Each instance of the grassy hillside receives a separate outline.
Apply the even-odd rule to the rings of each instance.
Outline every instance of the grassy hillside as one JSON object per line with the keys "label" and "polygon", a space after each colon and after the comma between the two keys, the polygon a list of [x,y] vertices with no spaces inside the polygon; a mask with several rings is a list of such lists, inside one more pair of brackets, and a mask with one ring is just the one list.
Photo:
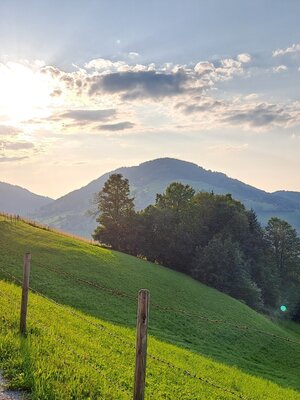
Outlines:
{"label": "grassy hillside", "polygon": [[[4,322],[1,326],[1,353],[0,364],[15,376],[13,383],[32,388],[36,399],[109,398],[117,399],[130,398],[132,383],[134,352],[134,330],[136,315],[136,293],[142,287],[147,287],[151,293],[149,353],[155,357],[149,358],[147,398],[164,399],[228,399],[238,397],[224,389],[240,394],[249,399],[299,399],[300,395],[286,388],[300,389],[299,375],[300,357],[300,337],[298,327],[292,324],[274,323],[235,300],[171,270],[119,253],[91,245],[19,222],[13,224],[1,218],[0,223],[0,267],[20,279],[22,272],[22,256],[25,251],[32,251],[31,287],[62,304],[73,307],[91,316],[81,318],[71,313],[69,308],[61,308],[31,293],[29,319],[30,334],[28,339],[20,342],[17,332],[18,309],[10,313],[10,302],[19,298],[19,288],[0,282],[1,314]],[[210,384],[184,374],[185,369],[200,377],[208,379]],[[158,357],[170,362],[173,368],[154,358]],[[2,278],[8,275],[1,271]]]}

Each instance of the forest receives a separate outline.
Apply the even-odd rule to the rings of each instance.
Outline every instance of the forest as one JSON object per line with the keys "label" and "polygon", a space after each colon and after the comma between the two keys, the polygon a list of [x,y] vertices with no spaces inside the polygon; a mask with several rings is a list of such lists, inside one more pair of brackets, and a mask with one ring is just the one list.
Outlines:
{"label": "forest", "polygon": [[274,216],[268,222],[266,227],[261,226],[253,210],[247,210],[242,203],[233,199],[230,194],[218,195],[211,192],[197,192],[191,187],[178,182],[171,183],[162,194],[157,194],[155,203],[140,211],[135,211],[134,199],[130,194],[130,183],[120,174],[112,174],[106,182],[102,190],[95,196],[98,226],[93,235],[94,239],[116,250],[155,262],[188,275],[201,282],[227,294],[245,303],[255,309],[275,316],[280,314],[295,321],[300,321],[300,240],[295,229],[285,221]]}

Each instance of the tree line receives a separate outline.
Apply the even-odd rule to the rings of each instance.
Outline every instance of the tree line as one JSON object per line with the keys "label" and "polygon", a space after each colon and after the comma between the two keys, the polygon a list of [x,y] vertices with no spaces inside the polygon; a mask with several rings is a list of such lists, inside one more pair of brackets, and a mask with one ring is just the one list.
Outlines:
{"label": "tree line", "polygon": [[254,211],[246,209],[242,203],[233,199],[230,194],[222,195],[205,192],[196,192],[191,186],[176,182],[170,184],[162,194],[157,194],[155,203],[138,212],[134,208],[134,200],[130,195],[129,181],[120,174],[112,174],[95,198],[98,215],[97,220],[99,224],[92,237],[103,244],[109,245],[113,249],[146,259],[184,273],[202,282],[244,302],[251,307],[258,310],[273,313],[280,309],[293,319],[300,322],[300,240],[295,229],[285,221],[275,217],[271,218],[265,228],[261,226]]}

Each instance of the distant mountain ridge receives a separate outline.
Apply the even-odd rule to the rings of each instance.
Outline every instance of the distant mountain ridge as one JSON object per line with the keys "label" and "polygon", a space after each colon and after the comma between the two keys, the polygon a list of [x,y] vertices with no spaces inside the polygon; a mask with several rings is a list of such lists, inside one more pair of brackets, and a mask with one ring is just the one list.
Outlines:
{"label": "distant mountain ridge", "polygon": [[26,189],[16,185],[12,185],[4,182],[0,182],[0,212],[16,214],[19,214],[26,217],[28,215],[41,207],[48,205],[55,200],[48,197],[38,195],[33,193]]}
{"label": "distant mountain ridge", "polygon": [[196,191],[212,191],[217,194],[223,194],[230,193],[236,199],[244,203],[247,208],[253,208],[264,225],[270,217],[277,216],[286,220],[290,223],[300,232],[300,192],[281,191],[269,193],[229,177],[223,173],[207,170],[193,163],[171,158],[162,158],[145,162],[137,166],[120,168],[105,174],[91,182],[87,185],[43,206],[37,212],[32,213],[32,217],[42,222],[63,230],[79,235],[90,237],[96,225],[95,221],[87,215],[87,211],[93,207],[92,202],[94,194],[100,191],[108,177],[113,173],[120,173],[129,180],[132,193],[135,198],[136,209],[141,209],[154,202],[156,193],[162,193],[171,182],[176,181],[191,185]]}

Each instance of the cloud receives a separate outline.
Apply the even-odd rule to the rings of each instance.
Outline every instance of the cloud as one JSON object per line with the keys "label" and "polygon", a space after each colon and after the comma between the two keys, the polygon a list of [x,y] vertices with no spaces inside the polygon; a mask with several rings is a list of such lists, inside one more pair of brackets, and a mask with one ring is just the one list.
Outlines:
{"label": "cloud", "polygon": [[135,52],[129,52],[128,54],[128,58],[132,60],[133,60],[139,57],[140,56],[139,53]]}
{"label": "cloud", "polygon": [[0,163],[3,162],[10,162],[19,161],[25,159],[29,158],[27,157],[29,156],[17,157],[12,157],[0,156]]}
{"label": "cloud", "polygon": [[107,131],[118,131],[123,130],[130,129],[134,127],[134,125],[132,122],[126,121],[124,122],[123,122],[112,124],[107,124],[101,125],[96,129]]}
{"label": "cloud", "polygon": [[284,72],[288,70],[288,67],[284,65],[278,65],[280,66],[273,67],[273,72],[276,73]]}
{"label": "cloud", "polygon": [[10,150],[18,150],[31,149],[35,147],[33,143],[29,142],[8,142],[0,141],[0,147]]}
{"label": "cloud", "polygon": [[217,101],[210,98],[206,99],[205,97],[204,99],[202,99],[198,102],[194,102],[190,103],[186,102],[181,102],[177,104],[176,104],[175,108],[181,109],[182,110],[184,114],[189,115],[195,113],[199,113],[206,112],[214,110],[214,109],[222,106],[222,102],[221,101]]}
{"label": "cloud", "polygon": [[110,94],[121,93],[123,99],[152,98],[161,98],[161,97],[178,95],[185,92],[184,85],[187,80],[187,75],[183,72],[178,72],[173,74],[150,71],[130,72],[122,72],[105,75],[98,78],[91,86],[89,92],[90,95],[94,95],[102,91]]}
{"label": "cloud", "polygon": [[117,62],[112,62],[111,60],[100,58],[96,59],[94,59],[85,64],[84,67],[89,70],[90,69],[94,69],[100,71],[107,71],[105,70],[111,71],[112,68],[117,68],[123,65],[125,65],[125,63],[121,61],[116,63]]}
{"label": "cloud", "polygon": [[180,110],[184,116],[193,116],[191,120],[196,126],[205,128],[220,126],[224,125],[239,126],[243,128],[255,130],[267,130],[274,126],[278,126],[284,128],[291,126],[300,124],[300,102],[295,102],[285,105],[281,105],[269,103],[255,102],[258,99],[252,95],[248,98],[245,96],[240,98],[223,100],[216,100],[211,97],[205,96],[196,96],[184,102],[180,102],[175,105],[176,115]]}
{"label": "cloud", "polygon": [[116,114],[116,109],[88,110],[77,109],[75,110],[69,110],[63,113],[59,114],[59,119],[64,118],[71,119],[75,121],[82,122],[86,123],[93,122],[105,121]]}
{"label": "cloud", "polygon": [[0,125],[0,136],[14,136],[20,133],[20,129],[17,128],[12,126],[4,125]]}
{"label": "cloud", "polygon": [[297,53],[300,52],[300,44],[293,44],[292,46],[288,47],[285,49],[278,49],[272,52],[273,57],[283,56],[289,54]]}
{"label": "cloud", "polygon": [[56,78],[60,76],[62,73],[59,69],[53,66],[43,66],[40,68],[40,72],[44,74],[48,74],[49,75],[53,77],[51,78]]}
{"label": "cloud", "polygon": [[[194,70],[196,73],[195,79],[200,77],[206,84],[208,86],[213,86],[216,82],[227,80],[231,78],[236,75],[242,75],[244,71],[243,65],[246,61],[237,60],[230,58],[222,59],[214,64],[207,61],[200,61],[195,65]],[[244,60],[248,59],[246,54],[242,54]]]}
{"label": "cloud", "polygon": [[[92,60],[85,64],[85,71],[80,71],[83,75],[82,80],[84,81],[83,88],[87,94],[91,96],[100,95],[119,95],[123,100],[150,99],[156,100],[166,97],[172,97],[195,91],[201,92],[215,86],[217,82],[228,80],[237,75],[241,75],[245,72],[243,65],[251,60],[251,56],[247,53],[243,53],[238,56],[238,59],[229,58],[220,60],[213,63],[206,61],[201,61],[195,64],[187,65],[168,63],[158,66],[152,63],[148,64],[135,64],[131,65],[123,61],[113,61],[101,58]],[[70,81],[76,78],[72,75]]]}
{"label": "cloud", "polygon": [[249,63],[251,61],[251,57],[250,54],[246,53],[242,53],[237,56],[237,60],[243,63]]}
{"label": "cloud", "polygon": [[217,69],[216,67],[216,73],[220,76],[215,80],[218,81],[219,79],[223,79],[225,78],[229,79],[233,76],[236,75],[240,75],[244,72],[243,67],[243,62],[228,58],[229,59],[224,59],[220,61],[220,65]]}
{"label": "cloud", "polygon": [[[255,94],[241,96],[224,92],[224,86],[218,91],[220,83],[229,81],[237,76],[249,77],[249,69],[247,65],[252,59],[250,54],[243,52],[232,58],[221,59],[211,62],[203,60],[196,63],[182,64],[167,63],[158,65],[152,63],[142,64],[122,60],[116,61],[100,58],[89,61],[82,67],[74,66],[75,70],[67,72],[52,66],[41,65],[40,70],[50,82],[48,93],[51,103],[47,110],[25,121],[32,124],[37,123],[44,132],[56,131],[62,135],[69,133],[75,134],[80,126],[99,131],[119,131],[133,128],[134,124],[128,120],[135,122],[135,114],[139,113],[139,121],[151,128],[160,128],[161,123],[175,130],[177,126],[191,126],[191,129],[209,129],[218,125],[229,125],[256,128],[263,127],[267,128],[273,125],[285,126],[299,120],[297,112],[290,107],[291,101],[285,108],[268,104],[262,104]],[[274,67],[274,72],[283,72],[287,68],[284,64]],[[35,126],[24,125],[24,131],[36,129]],[[133,59],[139,55],[131,52]],[[113,119],[118,113],[118,120]],[[155,114],[154,109],[160,110]]]}
{"label": "cloud", "polygon": [[258,128],[265,127],[271,125],[276,125],[283,126],[293,121],[294,118],[292,114],[283,108],[279,106],[272,104],[261,103],[257,105],[245,105],[239,108],[230,110],[229,113],[230,115],[224,118],[225,122],[235,125],[246,125],[253,128]]}
{"label": "cloud", "polygon": [[52,97],[58,97],[62,95],[62,90],[60,89],[54,89],[50,95]]}
{"label": "cloud", "polygon": [[196,64],[194,68],[195,72],[199,74],[200,75],[207,74],[215,71],[215,65],[207,61],[201,61]]}

